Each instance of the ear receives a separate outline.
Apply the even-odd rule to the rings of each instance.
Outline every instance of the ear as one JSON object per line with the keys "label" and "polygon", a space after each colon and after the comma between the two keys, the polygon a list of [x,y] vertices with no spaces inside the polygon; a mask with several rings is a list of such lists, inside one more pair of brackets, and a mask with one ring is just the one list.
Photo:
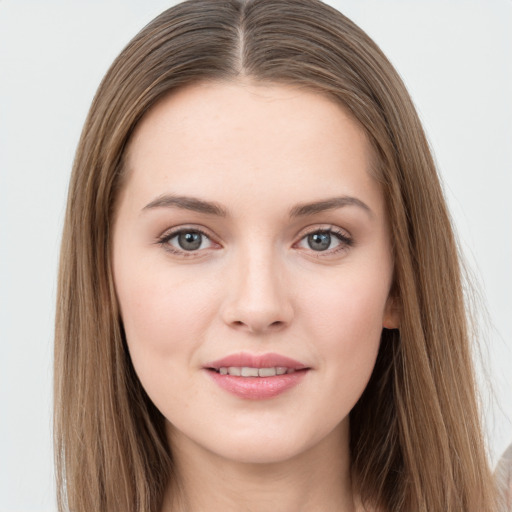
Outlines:
{"label": "ear", "polygon": [[383,328],[390,329],[398,329],[400,324],[400,307],[396,296],[390,294],[387,300],[383,317],[383,323],[382,321]]}

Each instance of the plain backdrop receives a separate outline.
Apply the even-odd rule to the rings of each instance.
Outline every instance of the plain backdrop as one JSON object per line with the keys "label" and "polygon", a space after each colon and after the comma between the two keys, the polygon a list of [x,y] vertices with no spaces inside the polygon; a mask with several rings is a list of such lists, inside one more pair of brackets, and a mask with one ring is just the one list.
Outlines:
{"label": "plain backdrop", "polygon": [[[93,94],[107,68],[129,39],[146,23],[174,2],[134,0],[0,0],[0,512],[55,511],[51,438],[52,342],[57,262],[67,185],[75,147]],[[437,161],[462,248],[471,269],[477,279],[489,312],[482,354],[489,379],[480,371],[490,452],[494,462],[512,438],[512,0],[333,0],[329,1],[356,22],[375,39],[404,78],[423,121]]]}

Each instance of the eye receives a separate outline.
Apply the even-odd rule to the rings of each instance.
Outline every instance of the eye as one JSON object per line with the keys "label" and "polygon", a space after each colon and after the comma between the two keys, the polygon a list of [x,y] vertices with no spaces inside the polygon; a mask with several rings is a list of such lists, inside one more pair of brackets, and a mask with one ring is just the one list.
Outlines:
{"label": "eye", "polygon": [[185,252],[190,253],[211,248],[214,244],[210,238],[206,234],[199,230],[195,229],[183,229],[164,234],[158,241],[166,249],[174,253],[181,253]]}
{"label": "eye", "polygon": [[343,232],[331,228],[329,229],[323,229],[308,233],[308,234],[301,239],[297,245],[297,247],[310,250],[317,252],[336,252],[352,245],[352,239]]}
{"label": "eye", "polygon": [[173,239],[175,239],[180,248],[187,251],[192,251],[200,249],[203,244],[203,240],[204,236],[200,233],[196,232],[183,232],[174,236]]}
{"label": "eye", "polygon": [[324,251],[330,248],[332,240],[331,234],[328,232],[318,232],[316,233],[310,234],[306,237],[308,246],[312,249],[316,251]]}

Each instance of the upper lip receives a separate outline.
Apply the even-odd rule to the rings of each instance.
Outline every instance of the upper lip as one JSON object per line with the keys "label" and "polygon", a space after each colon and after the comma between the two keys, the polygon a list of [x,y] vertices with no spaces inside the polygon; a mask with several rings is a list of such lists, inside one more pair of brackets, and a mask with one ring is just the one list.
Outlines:
{"label": "upper lip", "polygon": [[259,355],[246,353],[238,353],[236,354],[232,354],[220,359],[208,363],[204,365],[204,368],[218,370],[219,368],[234,367],[268,368],[277,367],[285,367],[289,369],[299,370],[309,368],[307,365],[288,357],[275,353],[268,353]]}

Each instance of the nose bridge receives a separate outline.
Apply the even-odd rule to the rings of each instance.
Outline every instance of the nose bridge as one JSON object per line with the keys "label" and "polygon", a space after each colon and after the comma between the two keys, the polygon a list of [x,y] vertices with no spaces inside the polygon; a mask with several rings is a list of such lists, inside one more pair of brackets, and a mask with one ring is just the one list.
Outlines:
{"label": "nose bridge", "polygon": [[232,276],[226,311],[226,321],[233,326],[243,327],[252,332],[259,332],[284,326],[291,320],[292,308],[286,288],[284,263],[279,256],[278,252],[269,242],[265,244],[260,243],[248,244],[239,250],[231,272]]}

